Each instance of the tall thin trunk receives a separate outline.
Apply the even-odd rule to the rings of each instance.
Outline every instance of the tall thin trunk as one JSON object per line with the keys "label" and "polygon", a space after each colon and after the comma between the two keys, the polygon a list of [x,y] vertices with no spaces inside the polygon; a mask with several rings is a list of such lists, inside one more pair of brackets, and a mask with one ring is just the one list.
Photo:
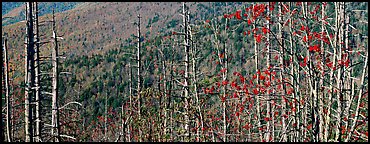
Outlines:
{"label": "tall thin trunk", "polygon": [[[129,107],[130,110],[129,115],[132,116],[133,109],[132,102],[132,74],[131,63],[130,61],[128,65],[129,69],[129,105],[130,109]],[[127,123],[128,127],[127,125],[128,129],[127,127],[128,138],[128,142],[131,142],[131,128],[130,130],[131,126],[129,122],[129,120],[130,119],[125,120],[128,121]]]}
{"label": "tall thin trunk", "polygon": [[[293,85],[293,87],[296,87],[297,83],[295,79],[295,72],[294,74],[295,69],[294,60],[295,52],[293,46],[293,38],[292,34],[293,32],[292,28],[293,18],[292,16],[288,18],[290,19],[288,28],[290,33],[289,41],[290,47],[290,51],[292,54],[290,57],[291,64],[290,62],[289,62],[291,66],[290,70],[291,82]],[[293,98],[293,107],[297,109],[298,111],[299,107],[298,106],[300,101],[298,100],[297,99],[297,95],[295,90],[292,94]],[[300,126],[299,121],[299,117],[298,119],[297,113],[298,112],[294,111],[292,113],[294,117],[293,122],[294,123],[296,123],[298,128]],[[294,129],[293,134],[293,138],[292,140],[293,142],[297,142],[299,137],[299,131],[296,131],[296,129]],[[292,9],[292,2],[289,2],[289,9]]]}
{"label": "tall thin trunk", "polygon": [[190,16],[188,10],[187,10],[185,2],[182,3],[183,7],[183,22],[185,38],[184,37],[185,62],[184,60],[185,70],[184,84],[185,90],[184,96],[185,98],[185,124],[186,136],[188,136],[188,139],[184,141],[189,141],[190,139],[190,128],[189,111],[189,99],[190,101],[189,92],[189,84],[188,86],[189,78],[189,51],[190,47],[189,38],[190,40],[189,33],[189,24],[188,26]]}
{"label": "tall thin trunk", "polygon": [[[333,102],[334,86],[333,86],[334,84],[334,68],[330,68],[329,81],[332,82],[333,82],[332,84],[329,84],[329,88],[330,92],[328,94],[328,111],[325,118],[324,127],[324,141],[330,141],[329,136],[330,124],[329,126],[331,119],[331,106]],[[332,48],[333,46],[332,62],[333,67],[337,66],[336,65],[337,59],[337,45],[338,37],[337,39],[338,31],[335,31],[335,38],[333,39]],[[335,10],[336,18],[335,16],[336,21],[334,27],[336,30],[338,27],[338,22],[337,3],[333,3],[335,4]],[[326,31],[327,33],[327,30]]]}
{"label": "tall thin trunk", "polygon": [[[266,35],[266,43],[267,53],[266,57],[267,57],[266,63],[266,67],[269,71],[270,63],[270,36],[268,32]],[[273,121],[267,121],[267,131],[265,139],[266,142],[269,142],[271,135],[273,135],[274,132],[272,131],[273,123],[270,123]],[[270,113],[274,113],[271,110],[271,101],[269,100],[267,100],[266,103],[267,108],[266,109],[267,117],[271,118],[274,116]],[[270,9],[269,11],[270,2],[267,2],[266,10],[267,12],[267,17],[270,17]],[[270,22],[267,18],[266,20],[266,27],[269,31],[270,29]],[[269,75],[268,78],[271,83],[271,75]],[[267,94],[268,99],[270,99],[270,95],[268,91],[268,96]]]}
{"label": "tall thin trunk", "polygon": [[35,77],[34,58],[34,39],[33,26],[32,9],[33,5],[32,2],[27,2],[26,5],[26,19],[27,25],[26,29],[27,33],[26,43],[25,52],[26,50],[25,73],[25,81],[26,85],[25,94],[25,120],[26,142],[33,142],[33,135],[34,137],[33,131],[33,127],[32,108],[31,104],[35,93],[34,92],[34,81]]}
{"label": "tall thin trunk", "polygon": [[[166,60],[167,60],[165,55],[162,52],[162,65],[163,79],[164,82],[163,83],[164,90],[163,88],[164,94],[164,96],[165,100],[170,98],[168,98],[167,88],[166,69]],[[167,102],[165,102],[164,113],[164,120],[163,124],[164,128],[164,136],[167,136],[167,132],[168,132],[167,128],[168,110],[169,103]],[[165,142],[167,142],[167,139],[164,139]]]}
{"label": "tall thin trunk", "polygon": [[[227,142],[227,130],[226,107],[226,103],[227,95],[226,97],[227,91],[227,85],[224,85],[223,87],[223,91],[224,101],[222,102],[223,110],[223,132],[224,136],[223,138],[224,142]],[[224,45],[224,53],[225,51],[223,62],[224,66],[225,67],[223,68],[227,70],[223,73],[222,74],[223,81],[227,81],[228,65],[228,49],[226,45],[227,40],[226,42],[225,40]],[[224,34],[225,39],[227,39],[228,36],[227,35],[228,20],[226,18]]]}
{"label": "tall thin trunk", "polygon": [[[137,82],[138,80],[137,87],[138,105],[138,113],[139,121],[141,121],[141,88],[142,84],[141,79],[141,52],[140,54],[141,46],[141,31],[140,27],[141,23],[140,21],[141,17],[140,14],[136,17],[138,18],[137,27],[137,59]],[[140,127],[139,129],[139,142],[143,141],[142,140],[142,131]]]}
{"label": "tall thin trunk", "polygon": [[58,68],[59,67],[58,60],[58,45],[56,27],[56,23],[55,19],[54,10],[53,11],[53,21],[52,19],[53,25],[53,34],[54,46],[52,54],[53,75],[52,80],[52,86],[53,84],[52,91],[52,129],[51,131],[53,138],[54,136],[53,141],[55,142],[59,142],[60,140],[60,132],[59,115],[58,96],[59,71]]}
{"label": "tall thin trunk", "polygon": [[[324,141],[324,105],[324,97],[325,93],[323,91],[322,95],[320,94],[318,94],[319,106],[319,114],[320,118],[319,123],[319,138],[321,142]],[[320,79],[319,84],[320,86],[324,86],[324,68],[325,54],[324,45],[324,41],[321,41],[320,46],[321,49],[323,49],[321,52],[321,57],[322,59],[320,63],[322,68],[322,70],[320,73]],[[323,20],[325,18],[325,6],[323,3],[321,6],[321,19]],[[324,29],[325,25],[324,21],[321,22],[321,33],[323,36],[324,32]]]}
{"label": "tall thin trunk", "polygon": [[41,87],[40,82],[40,64],[39,60],[40,56],[39,57],[40,51],[40,47],[39,42],[40,44],[39,31],[38,12],[38,3],[36,2],[34,2],[33,12],[35,20],[34,22],[34,26],[36,39],[36,55],[35,78],[36,76],[35,80],[36,100],[35,102],[36,106],[36,125],[35,129],[36,131],[35,135],[36,141],[42,141],[41,128],[42,130],[41,119],[41,95],[40,97],[41,93],[40,88]]}
{"label": "tall thin trunk", "polygon": [[[283,59],[284,55],[284,44],[283,27],[282,10],[282,2],[279,2],[278,5],[279,14],[278,21],[279,25],[278,26],[278,40],[280,44],[279,49],[282,53],[279,58],[280,64],[279,62],[280,72],[280,78],[282,83],[283,89],[284,90],[283,94],[284,96],[286,92],[286,88],[285,86],[283,73],[284,71],[283,67],[284,67]],[[282,100],[282,115],[285,115],[286,115],[286,104],[285,100]],[[285,117],[284,116],[280,119],[282,119],[282,129],[288,130],[287,129],[285,119]],[[285,132],[283,132],[282,137],[282,141],[286,142],[287,140],[287,136]]]}
{"label": "tall thin trunk", "polygon": [[[256,95],[256,99],[257,115],[257,122],[258,120],[257,124],[259,136],[259,141],[262,141],[263,139],[263,135],[262,135],[263,133],[261,129],[262,128],[261,121],[260,100],[259,95]],[[258,70],[258,48],[257,41],[255,38],[254,43],[254,49],[255,65],[257,77],[256,79],[257,83],[258,86],[259,84],[259,75],[257,74]],[[253,25],[253,29],[257,28],[256,27],[256,23],[254,20]],[[254,36],[256,36],[256,31],[253,31]],[[258,87],[257,90],[258,91],[259,91]]]}
{"label": "tall thin trunk", "polygon": [[[343,86],[343,78],[342,74],[344,70],[343,66],[340,66],[340,67],[337,74],[337,88],[339,88],[339,92],[337,95],[337,104],[338,106],[336,115],[337,119],[336,124],[337,129],[336,130],[335,140],[337,141],[341,141],[341,133],[342,127],[341,118],[342,114],[343,92],[342,90]],[[343,35],[344,18],[344,14],[343,3],[341,2],[339,2],[339,8],[338,15],[339,15],[338,19],[339,23],[339,34],[337,35],[338,39],[338,53],[339,51],[338,58],[339,56],[338,60],[342,60],[342,49]]]}
{"label": "tall thin trunk", "polygon": [[[203,135],[203,128],[204,126],[202,113],[201,109],[201,105],[199,96],[198,92],[197,77],[196,53],[198,52],[196,44],[193,46],[192,53],[192,70],[193,78],[194,92],[196,100],[199,117],[198,119],[197,132],[197,137],[199,142],[200,140],[200,135]],[[190,37],[192,37],[192,34],[190,34]]]}
{"label": "tall thin trunk", "polygon": [[8,39],[4,38],[3,48],[4,52],[4,64],[5,64],[3,73],[5,73],[5,87],[6,105],[6,129],[7,137],[6,137],[8,142],[12,142],[12,137],[11,139],[12,134],[11,133],[12,129],[11,120],[11,111],[10,94],[9,77],[9,68],[8,55],[7,40]]}
{"label": "tall thin trunk", "polygon": [[[350,111],[351,104],[353,99],[350,97],[354,95],[354,81],[352,78],[353,68],[350,68],[350,70],[346,69],[345,75],[346,77],[345,81],[347,82],[345,86],[346,86],[345,89],[352,92],[349,95],[348,92],[344,92],[345,94],[345,108],[343,113],[344,119],[348,119]],[[352,66],[352,59],[349,58],[350,54],[348,51],[350,50],[349,41],[349,27],[350,17],[348,13],[345,13],[345,17],[344,15],[345,21],[345,29],[343,37],[344,37],[345,50],[346,50],[347,58],[350,62]],[[344,121],[344,129],[347,130],[348,130],[349,121]],[[343,140],[346,142],[347,142],[349,138],[348,137]],[[345,10],[345,2],[344,4],[344,12]]]}
{"label": "tall thin trunk", "polygon": [[108,120],[108,106],[107,101],[108,103],[108,97],[109,93],[107,90],[105,98],[105,102],[104,104],[105,106],[104,110],[105,108],[104,116],[105,114],[104,119],[104,141],[106,142],[108,139],[107,135],[108,129],[107,124],[108,126],[107,118]]}

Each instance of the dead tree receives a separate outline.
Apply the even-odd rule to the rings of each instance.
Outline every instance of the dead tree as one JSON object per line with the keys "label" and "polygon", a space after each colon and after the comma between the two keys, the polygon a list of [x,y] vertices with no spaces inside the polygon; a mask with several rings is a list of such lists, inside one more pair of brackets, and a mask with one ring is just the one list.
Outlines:
{"label": "dead tree", "polygon": [[182,17],[183,15],[184,36],[185,38],[184,37],[185,62],[184,60],[185,70],[184,85],[185,91],[184,95],[185,99],[185,128],[187,135],[190,141],[190,129],[189,110],[189,99],[190,101],[189,92],[189,55],[190,43],[189,38],[190,40],[189,33],[190,28],[189,23],[189,18],[190,20],[189,12],[185,3],[185,2],[182,3],[183,7],[182,6],[183,10]]}
{"label": "dead tree", "polygon": [[[262,141],[263,139],[262,132],[260,128],[261,126],[261,116],[260,99],[258,95],[256,97],[256,104],[257,108],[256,108],[258,123],[257,121],[257,125],[259,129],[258,131],[259,135],[259,140]],[[258,47],[256,38],[255,36],[254,39],[254,53],[256,73],[258,73]],[[258,74],[256,79],[257,81],[257,85],[259,85],[259,75]],[[256,23],[254,20],[253,25],[253,29],[257,28],[256,27]],[[257,36],[256,31],[253,31],[254,35]],[[257,90],[259,91],[258,87]],[[253,12],[252,15],[254,14]],[[254,3],[253,5],[255,5]]]}
{"label": "dead tree", "polygon": [[[136,59],[137,63],[137,90],[138,106],[138,116],[140,122],[141,120],[141,93],[142,85],[141,68],[141,35],[141,31],[140,24],[141,26],[141,21],[140,21],[142,17],[141,17],[139,13],[138,17],[137,15],[138,21],[133,24],[137,25],[137,55]],[[139,129],[139,141],[141,141],[142,137],[142,131],[140,127]]]}
{"label": "dead tree", "polygon": [[[270,56],[271,58],[270,49],[270,38],[269,33],[267,33],[266,38],[266,43],[267,53],[266,58],[266,66],[269,71],[270,63]],[[272,138],[274,138],[274,126],[273,122],[272,125],[269,120],[267,123],[267,132],[265,138],[266,142],[269,142],[270,135],[272,135]],[[272,114],[270,101],[266,101],[267,108],[267,112],[266,112],[268,116],[266,117],[269,117],[273,118],[273,115],[270,115],[271,112]],[[266,10],[267,12],[267,16],[270,17],[270,9],[269,11],[270,2],[267,2]],[[270,20],[268,19],[266,19],[266,24],[265,24],[267,29],[270,30]],[[271,83],[271,75],[269,75],[269,80]],[[269,99],[270,98],[270,94],[268,94]]]}
{"label": "dead tree", "polygon": [[26,29],[27,35],[26,33],[25,51],[26,55],[25,62],[25,85],[26,83],[25,92],[25,122],[26,142],[33,142],[33,136],[34,138],[33,129],[32,107],[31,104],[32,104],[35,93],[35,73],[34,56],[35,52],[34,47],[34,32],[33,27],[34,29],[33,22],[33,12],[32,7],[33,9],[33,4],[32,2],[28,2],[27,4],[26,2]]}
{"label": "dead tree", "polygon": [[12,142],[12,137],[11,139],[12,134],[11,133],[12,129],[11,120],[11,111],[10,94],[9,77],[9,65],[8,54],[7,41],[6,37],[4,38],[3,36],[3,43],[4,61],[4,69],[3,74],[4,72],[5,90],[6,108],[6,131],[7,135],[6,136],[7,142]]}
{"label": "dead tree", "polygon": [[36,121],[35,128],[35,138],[38,142],[42,141],[42,137],[41,132],[42,128],[41,121],[41,95],[40,86],[41,88],[40,81],[40,41],[39,30],[38,11],[38,4],[37,2],[33,2],[34,4],[33,8],[32,8],[34,16],[33,15],[34,21],[35,39],[36,53],[35,51],[36,56],[35,65],[35,92],[36,90],[35,97],[35,119],[36,117],[35,123]]}
{"label": "dead tree", "polygon": [[53,26],[52,30],[53,35],[52,36],[54,43],[53,42],[54,45],[52,55],[52,64],[53,68],[52,79],[52,126],[51,133],[53,137],[53,141],[55,142],[59,142],[60,140],[60,131],[59,116],[58,97],[59,70],[58,69],[59,64],[58,63],[59,59],[58,50],[58,43],[57,38],[58,40],[56,28],[55,22],[56,23],[55,19],[54,10],[53,11],[53,16],[52,22]]}

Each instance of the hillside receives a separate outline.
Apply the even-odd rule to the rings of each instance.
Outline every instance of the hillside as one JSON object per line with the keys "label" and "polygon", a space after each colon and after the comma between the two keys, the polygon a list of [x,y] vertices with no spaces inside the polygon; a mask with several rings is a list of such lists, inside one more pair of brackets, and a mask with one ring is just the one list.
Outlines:
{"label": "hillside", "polygon": [[[58,93],[58,102],[60,106],[74,101],[79,103],[61,111],[61,132],[72,137],[63,137],[61,141],[169,141],[173,142],[192,141],[328,141],[336,141],[333,136],[338,136],[342,141],[367,140],[367,100],[367,69],[367,34],[368,28],[367,3],[356,3],[286,2],[255,3],[251,2],[188,2],[191,32],[185,36],[184,32],[181,2],[40,2],[40,33],[42,42],[50,41],[52,33],[50,20],[52,9],[56,8],[56,33],[64,39],[58,41],[60,59]],[[4,3],[3,8],[3,18],[2,35],[8,39],[11,79],[15,115],[14,124],[23,126],[25,81],[24,72],[26,24],[23,19],[24,5],[17,3]],[[44,60],[39,68],[45,75],[41,76],[41,89],[46,92],[51,92],[51,71],[49,60]],[[141,66],[138,71],[136,59],[137,33],[136,21],[139,13],[141,17]],[[51,97],[45,92],[41,101],[45,115],[42,120],[46,124],[51,123],[50,116]],[[41,46],[40,53],[42,57],[50,57],[53,46],[51,42]],[[25,127],[16,127],[14,140],[23,141],[25,136]],[[49,127],[45,126],[45,141],[50,141]],[[185,46],[186,41],[187,37],[190,43]],[[143,85],[138,86],[139,78]],[[136,75],[139,70],[141,79]]]}
{"label": "hillside", "polygon": [[[24,5],[25,7],[24,2],[2,2],[2,26],[3,26],[16,23],[20,21],[24,20],[24,12],[25,10]],[[57,13],[66,11],[72,9],[76,7],[80,4],[82,4],[82,2],[40,2],[39,5],[39,16],[42,16],[47,14],[51,14],[53,10]]]}

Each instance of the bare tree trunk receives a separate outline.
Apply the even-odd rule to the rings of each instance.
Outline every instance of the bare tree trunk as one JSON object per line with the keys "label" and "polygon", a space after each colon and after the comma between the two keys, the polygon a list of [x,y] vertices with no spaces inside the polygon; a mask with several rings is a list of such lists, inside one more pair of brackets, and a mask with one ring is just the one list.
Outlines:
{"label": "bare tree trunk", "polygon": [[[344,129],[347,130],[348,130],[349,121],[348,121],[350,110],[351,104],[353,99],[351,99],[351,96],[354,96],[354,84],[355,86],[352,76],[353,68],[349,68],[351,69],[349,71],[348,68],[345,68],[345,82],[347,82],[345,86],[345,90],[347,91],[351,91],[350,95],[348,92],[343,92],[345,95],[344,99],[345,103],[344,102],[345,106],[343,114],[344,118],[342,119],[347,119],[347,121],[344,121]],[[346,52],[347,56],[347,58],[346,59],[351,62],[351,66],[352,64],[352,59],[349,58],[350,54],[349,52],[348,52],[350,48],[349,43],[349,29],[350,15],[347,13],[346,12],[344,16],[345,24],[345,28],[343,38],[344,36],[344,44],[345,44],[344,48]],[[349,138],[348,137],[343,140],[346,142],[347,142]],[[342,11],[345,11],[345,2],[344,5],[344,10]]]}
{"label": "bare tree trunk", "polygon": [[108,139],[107,135],[108,129],[107,125],[108,113],[108,103],[107,105],[108,100],[106,99],[108,99],[108,95],[109,95],[108,91],[106,92],[105,101],[105,112],[104,116],[105,114],[104,119],[104,141],[106,142]]}
{"label": "bare tree trunk", "polygon": [[6,136],[7,142],[12,142],[12,137],[11,139],[12,134],[11,133],[12,129],[11,120],[11,111],[10,94],[9,77],[9,69],[8,52],[7,44],[7,40],[6,36],[5,39],[3,36],[4,41],[3,45],[4,57],[4,64],[5,64],[4,68],[4,72],[3,72],[5,76],[5,88],[6,106],[6,131],[7,135]]}
{"label": "bare tree trunk", "polygon": [[[224,142],[227,142],[227,128],[226,109],[227,89],[227,85],[224,85],[223,88],[223,95],[225,100],[222,102],[223,106],[223,132],[224,136],[223,138]],[[224,68],[226,71],[222,73],[222,75],[223,81],[227,81],[228,65],[228,49],[226,45],[226,40],[224,43],[224,49],[225,55],[223,60]],[[224,36],[227,37],[227,26],[228,20],[226,19],[225,25]]]}
{"label": "bare tree trunk", "polygon": [[[319,106],[319,114],[320,118],[319,123],[319,138],[321,142],[324,141],[324,100],[325,92],[323,92],[322,95],[318,94]],[[321,62],[322,70],[320,73],[320,78],[319,85],[323,87],[324,85],[324,74],[323,76],[324,70],[325,52],[324,46],[324,42],[325,41],[321,40],[320,47],[322,49],[321,54],[322,59]],[[323,3],[321,6],[321,19],[323,20],[325,18],[325,6]],[[321,34],[324,35],[324,29],[325,25],[324,21],[321,22]]]}
{"label": "bare tree trunk", "polygon": [[[256,107],[257,115],[257,124],[259,137],[259,141],[262,141],[263,139],[263,133],[261,129],[262,127],[261,122],[260,101],[259,95],[256,95],[256,105],[257,109]],[[256,37],[254,40],[254,54],[255,62],[256,74],[258,71],[258,47]],[[257,79],[256,77],[257,85],[259,85],[259,76],[257,73]],[[256,23],[254,20],[253,25],[253,29],[257,28],[256,27]],[[256,36],[256,31],[253,31],[254,36]],[[258,91],[259,91],[258,87],[257,90]]]}
{"label": "bare tree trunk", "polygon": [[184,141],[189,141],[190,139],[190,131],[189,108],[189,99],[190,101],[189,92],[189,84],[188,86],[189,78],[189,51],[190,47],[189,38],[190,40],[189,33],[189,28],[190,26],[188,25],[190,16],[186,6],[185,2],[182,3],[183,7],[183,22],[185,38],[184,37],[185,59],[184,63],[185,67],[185,76],[184,80],[185,94],[184,93],[185,101],[185,124],[186,136],[188,136],[188,139]]}
{"label": "bare tree trunk", "polygon": [[[269,70],[270,64],[270,37],[269,33],[267,33],[266,38],[267,39],[266,42],[267,53],[266,67],[269,72],[270,68]],[[274,124],[270,122],[273,122],[271,121],[267,121],[267,131],[265,139],[266,142],[270,142],[269,141],[272,134],[273,139],[274,137],[273,132],[274,134],[273,128],[272,128]],[[271,110],[271,101],[269,100],[267,100],[266,103],[267,108],[266,109],[267,117],[271,118],[274,116],[270,113],[274,113]],[[267,2],[266,6],[267,16],[268,17],[270,17],[270,9],[269,11],[270,2]],[[267,18],[266,20],[266,27],[269,31],[270,29],[270,22]],[[271,83],[271,75],[269,75],[268,78]],[[268,91],[267,97],[270,99],[270,95]]]}
{"label": "bare tree trunk", "polygon": [[[279,57],[280,61],[279,65],[280,69],[280,78],[282,82],[282,84],[284,91],[283,95],[285,95],[286,91],[283,74],[284,70],[283,68],[284,64],[283,62],[284,52],[284,45],[283,28],[282,10],[282,2],[279,2],[278,5],[279,14],[278,21],[279,25],[278,26],[278,40],[280,44],[279,48],[280,52],[282,52],[281,56]],[[282,115],[286,115],[286,104],[285,100],[282,100]],[[285,119],[285,117],[282,117],[282,129],[288,130],[287,129]],[[282,141],[286,142],[287,140],[287,136],[285,132],[283,132],[282,137]]]}
{"label": "bare tree trunk", "polygon": [[[133,109],[132,102],[132,74],[131,63],[130,61],[128,65],[129,69],[129,102],[130,110],[129,115],[132,116]],[[131,142],[131,131],[130,127],[131,128],[130,126],[129,119],[125,120],[129,122],[127,122],[128,126],[127,125],[128,129],[127,127],[128,138],[128,142]]]}
{"label": "bare tree trunk", "polygon": [[[334,83],[332,84],[330,84],[329,87],[330,92],[328,94],[328,111],[325,118],[324,129],[324,141],[330,141],[329,136],[329,130],[331,129],[329,126],[331,118],[331,106],[333,102],[334,86],[333,88]],[[336,35],[332,43],[332,41],[331,41],[333,49],[333,57],[332,64],[334,68],[336,65],[337,59],[337,42],[338,40],[336,36],[338,35],[338,31],[335,31],[335,35]],[[332,82],[334,81],[334,69],[332,68],[330,68],[330,72],[329,81]],[[338,23],[337,14],[339,13],[335,12],[336,16],[335,18],[336,20],[334,27],[336,30],[338,27]],[[333,3],[335,4],[335,9],[337,12],[337,3]],[[327,33],[327,30],[326,31]]]}
{"label": "bare tree trunk", "polygon": [[[199,142],[200,140],[200,135],[204,136],[203,135],[203,128],[204,126],[202,113],[200,100],[198,92],[197,77],[197,67],[196,62],[197,64],[196,57],[196,53],[198,53],[198,49],[197,49],[196,45],[194,45],[192,51],[192,69],[193,78],[194,92],[196,100],[199,117],[197,120],[198,120],[197,125],[197,137]],[[192,37],[192,34],[189,35]],[[200,132],[199,130],[200,127]]]}
{"label": "bare tree trunk", "polygon": [[41,95],[40,97],[41,93],[40,88],[41,87],[40,82],[40,66],[39,57],[40,47],[39,42],[40,44],[39,31],[38,12],[38,3],[36,2],[34,2],[33,12],[35,20],[34,23],[34,27],[36,39],[36,61],[35,72],[36,80],[35,78],[36,100],[35,102],[36,106],[36,124],[35,131],[36,129],[35,137],[38,142],[42,141],[41,128],[42,130],[41,119]]}
{"label": "bare tree trunk", "polygon": [[[164,54],[162,52],[162,66],[163,78],[164,84],[163,82],[164,92],[164,96],[166,100],[166,98],[168,99],[167,87],[166,70],[166,60],[167,60]],[[167,128],[168,110],[169,103],[165,102],[164,113],[164,123],[163,121],[164,129],[164,136],[167,136],[168,131]],[[167,139],[164,139],[165,142],[167,142]]]}
{"label": "bare tree trunk", "polygon": [[[140,27],[141,23],[140,21],[141,17],[140,14],[136,17],[138,18],[137,27],[137,59],[137,80],[138,82],[137,87],[138,105],[138,113],[139,121],[141,121],[141,88],[142,84],[141,79],[141,55],[140,51],[141,47],[141,31]],[[142,131],[140,127],[139,129],[139,142],[143,141],[142,140]]]}
{"label": "bare tree trunk", "polygon": [[53,33],[54,47],[52,55],[53,69],[53,75],[52,79],[53,83],[52,92],[52,129],[51,131],[53,138],[54,136],[53,141],[55,142],[59,142],[60,140],[60,134],[59,115],[58,96],[59,71],[58,68],[59,67],[58,60],[58,45],[56,27],[56,23],[55,19],[54,10],[53,11],[53,21],[52,19],[53,25]]}
{"label": "bare tree trunk", "polygon": [[26,142],[33,142],[33,129],[32,108],[31,104],[35,93],[34,92],[34,81],[35,77],[34,60],[34,39],[33,26],[32,9],[33,5],[32,2],[28,2],[27,4],[26,2],[26,19],[27,25],[26,29],[27,33],[26,44],[25,51],[26,49],[25,74],[25,81],[26,85],[25,96],[25,120]]}
{"label": "bare tree trunk", "polygon": [[[342,125],[341,121],[342,111],[343,93],[342,89],[343,85],[343,78],[342,74],[344,70],[343,66],[340,66],[337,76],[337,88],[339,88],[339,93],[337,96],[337,103],[338,107],[337,109],[337,113],[336,118],[337,116],[336,127],[337,127],[336,131],[335,140],[340,141],[341,141],[341,135]],[[339,4],[339,10],[338,14],[339,16],[337,20],[339,21],[339,28],[338,30],[339,34],[337,35],[338,37],[339,54],[337,55],[339,56],[338,60],[342,60],[342,49],[343,35],[344,17],[344,13],[343,4],[341,1]]]}
{"label": "bare tree trunk", "polygon": [[[297,81],[296,83],[294,69],[295,68],[294,61],[294,56],[296,55],[295,50],[294,48],[293,50],[293,38],[292,34],[293,32],[292,28],[293,18],[294,17],[290,16],[289,19],[290,20],[288,28],[290,33],[289,42],[290,46],[290,50],[292,54],[290,58],[291,62],[290,64],[291,66],[290,70],[291,82],[293,84],[293,88],[297,86]],[[299,102],[301,101],[297,100],[297,97],[297,91],[295,91],[292,93],[293,99],[293,107],[297,109],[298,112],[299,110]],[[293,122],[297,124],[297,128],[300,126],[299,122],[299,118],[296,111],[293,111],[292,113],[294,117]],[[299,137],[299,131],[295,131],[297,130],[295,128],[293,132],[293,137],[292,141],[295,142],[297,142]],[[292,2],[289,2],[289,9],[292,9]],[[298,101],[297,105],[296,103],[297,101]]]}

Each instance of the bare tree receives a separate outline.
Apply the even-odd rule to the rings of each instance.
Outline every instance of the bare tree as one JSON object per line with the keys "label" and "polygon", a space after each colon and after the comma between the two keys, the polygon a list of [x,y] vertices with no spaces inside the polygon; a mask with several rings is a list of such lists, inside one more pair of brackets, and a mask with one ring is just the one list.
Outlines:
{"label": "bare tree", "polygon": [[[141,24],[140,20],[141,18],[140,14],[136,17],[138,18],[138,22],[134,23],[137,25],[137,59],[136,57],[137,65],[137,88],[138,106],[138,118],[140,122],[141,120],[141,101],[142,103],[141,96],[142,84],[141,67],[141,34],[141,30],[140,26]],[[139,134],[140,136],[139,141],[143,140],[142,139],[142,131],[140,127],[139,129]]]}
{"label": "bare tree", "polygon": [[32,2],[28,2],[27,4],[26,2],[26,28],[27,34],[25,46],[26,55],[25,68],[25,81],[26,85],[25,92],[25,120],[26,142],[33,142],[33,138],[34,136],[33,131],[33,127],[32,108],[31,104],[33,101],[35,89],[34,88],[35,76],[34,55],[35,54],[34,47],[34,36],[32,10],[33,4]]}
{"label": "bare tree", "polygon": [[41,88],[40,81],[40,42],[39,29],[38,10],[38,4],[37,2],[33,2],[34,4],[33,8],[34,20],[35,39],[36,50],[35,55],[36,53],[35,68],[35,92],[36,90],[35,97],[35,114],[36,118],[35,123],[36,121],[35,130],[35,137],[36,141],[42,141],[42,137],[41,132],[42,128],[41,119],[41,95],[40,86]]}
{"label": "bare tree", "polygon": [[58,96],[59,71],[58,66],[59,68],[58,60],[59,62],[58,47],[58,38],[56,28],[55,22],[56,23],[55,19],[54,10],[53,11],[53,20],[52,18],[53,27],[52,32],[53,30],[53,36],[52,36],[54,43],[53,42],[54,45],[52,55],[53,74],[52,79],[52,126],[51,133],[54,138],[53,139],[54,142],[58,142],[61,140],[60,137],[60,132],[59,115]]}
{"label": "bare tree", "polygon": [[4,61],[4,71],[3,71],[5,79],[4,78],[5,84],[5,90],[6,108],[6,138],[8,142],[12,142],[12,135],[11,130],[12,132],[11,117],[11,113],[12,115],[11,108],[11,103],[10,99],[11,97],[10,93],[9,76],[9,62],[8,53],[7,42],[7,38],[5,37],[3,37],[3,43]]}

